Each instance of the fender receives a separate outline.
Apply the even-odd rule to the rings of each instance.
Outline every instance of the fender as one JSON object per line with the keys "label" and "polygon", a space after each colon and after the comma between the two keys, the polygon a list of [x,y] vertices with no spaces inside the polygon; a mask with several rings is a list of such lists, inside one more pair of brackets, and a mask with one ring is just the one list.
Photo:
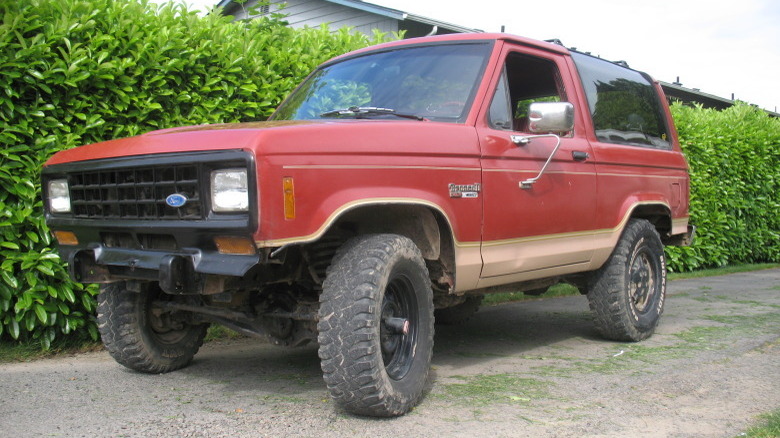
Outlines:
{"label": "fender", "polygon": [[[335,208],[329,209],[333,211],[330,214],[315,231],[309,234],[286,238],[270,240],[256,240],[257,247],[274,248],[294,244],[300,244],[309,243],[317,240],[323,236],[331,227],[348,213],[362,207],[397,205],[416,206],[421,206],[433,209],[439,212],[445,219],[452,229],[452,222],[449,215],[446,212],[439,204],[422,198],[404,197],[380,197],[374,198],[358,199],[344,203]],[[324,201],[323,205],[333,204],[333,202]],[[332,196],[338,198],[341,196]]]}
{"label": "fender", "polygon": [[610,256],[629,220],[634,217],[650,219],[654,218],[667,221],[672,235],[672,228],[683,229],[682,233],[687,230],[688,217],[673,219],[669,204],[659,195],[642,194],[630,197],[623,202],[621,209],[622,214],[619,222],[612,228],[597,230],[595,235],[596,239],[596,249],[589,270],[595,270],[602,266]]}
{"label": "fender", "polygon": [[[479,240],[473,241],[463,241],[459,240],[451,215],[442,205],[427,199],[411,197],[385,197],[383,198],[375,198],[357,199],[344,203],[333,209],[331,214],[321,224],[317,230],[309,234],[283,239],[255,241],[258,247],[273,248],[309,243],[318,240],[335,224],[349,213],[361,208],[396,206],[418,206],[433,210],[439,213],[446,222],[452,233],[451,237],[454,251],[455,285],[453,292],[460,293],[477,288],[478,283],[482,268],[481,245]],[[348,198],[347,193],[334,194],[331,198],[332,203],[334,199]],[[439,257],[438,247],[435,252],[429,254],[423,253],[429,259],[435,259]],[[328,204],[327,200],[322,204]],[[442,239],[446,236],[438,236]],[[436,246],[440,246],[437,241]]]}

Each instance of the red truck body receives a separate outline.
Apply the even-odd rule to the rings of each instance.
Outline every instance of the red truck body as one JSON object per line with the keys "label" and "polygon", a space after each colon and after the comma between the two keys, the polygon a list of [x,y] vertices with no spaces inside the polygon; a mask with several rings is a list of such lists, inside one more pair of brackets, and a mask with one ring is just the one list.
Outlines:
{"label": "red truck body", "polygon": [[[321,115],[307,120],[285,120],[283,107],[270,121],[167,129],[59,152],[46,163],[44,182],[69,175],[70,170],[125,159],[187,155],[207,156],[213,151],[242,151],[250,164],[249,221],[225,233],[253,242],[254,256],[224,254],[210,242],[192,250],[199,240],[179,237],[185,233],[167,222],[117,219],[104,216],[73,218],[70,213],[46,212],[52,229],[74,233],[79,243],[61,243],[61,252],[71,261],[74,278],[105,283],[153,281],[158,274],[161,285],[177,283],[163,276],[204,275],[204,280],[189,290],[161,286],[164,292],[208,296],[247,288],[233,285],[230,280],[253,275],[255,295],[265,297],[264,284],[305,283],[315,301],[321,295],[323,270],[301,283],[292,264],[305,267],[309,256],[292,257],[294,247],[304,254],[339,229],[350,231],[338,244],[360,234],[387,233],[408,237],[419,249],[429,268],[437,310],[512,283],[521,290],[543,287],[560,280],[572,281],[588,293],[591,273],[605,268],[630,224],[640,220],[650,224],[664,244],[687,244],[693,236],[688,221],[689,177],[668,107],[658,83],[647,81],[658,120],[648,121],[647,110],[639,107],[622,126],[606,121],[617,107],[592,101],[595,92],[621,96],[631,89],[620,81],[584,81],[585,66],[624,69],[626,77],[642,82],[646,75],[568,50],[558,45],[502,34],[475,34],[437,37],[395,42],[352,53],[327,63],[320,71],[374,54],[392,54],[413,47],[439,47],[451,44],[485,44],[484,64],[468,98],[427,105],[433,115],[411,118],[359,116],[382,108],[341,110],[337,118]],[[528,71],[555,72],[555,78],[539,79],[535,89],[548,91],[553,83],[559,94],[552,100],[568,103],[573,112],[573,128],[553,135],[523,128],[516,97],[536,80],[526,76]],[[147,256],[143,244],[125,246],[100,242],[94,230],[102,228],[141,240],[140,233],[170,232],[180,244]],[[220,236],[219,215],[206,212],[191,233]],[[507,87],[513,121],[499,121],[501,86]],[[349,410],[378,415],[395,415],[401,411],[353,409]],[[451,105],[460,118],[437,119]],[[137,266],[153,271],[159,262],[159,273],[132,274]],[[284,306],[292,321],[300,307]],[[184,269],[164,257],[168,256],[183,258]],[[645,133],[654,122],[663,133]],[[230,318],[211,311],[218,323]],[[198,265],[200,251],[211,262]],[[196,312],[180,303],[174,310]],[[232,262],[243,257],[241,269]]]}

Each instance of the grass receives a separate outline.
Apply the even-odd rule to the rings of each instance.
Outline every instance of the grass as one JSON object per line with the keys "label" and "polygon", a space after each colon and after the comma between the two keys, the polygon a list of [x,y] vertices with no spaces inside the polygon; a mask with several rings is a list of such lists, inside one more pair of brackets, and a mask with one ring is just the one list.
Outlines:
{"label": "grass", "polygon": [[774,263],[761,263],[757,264],[747,264],[731,265],[718,268],[698,270],[693,272],[673,273],[668,273],[668,280],[676,280],[697,278],[719,276],[727,275],[736,273],[749,272],[776,268],[780,267],[780,264]]}
{"label": "grass", "polygon": [[762,423],[756,426],[751,427],[744,433],[739,435],[740,437],[757,438],[775,438],[780,437],[780,408],[774,411],[760,416]]}
{"label": "grass", "polygon": [[553,297],[579,295],[580,293],[578,289],[570,284],[560,283],[550,287],[544,294],[539,296],[531,295],[527,295],[522,292],[498,293],[486,295],[483,301],[483,305],[494,305],[509,302],[522,301],[536,299],[540,297]]}
{"label": "grass", "polygon": [[701,318],[721,325],[696,326],[671,335],[678,340],[669,345],[650,346],[643,344],[617,344],[613,349],[620,350],[620,354],[593,359],[580,359],[572,357],[547,357],[554,359],[558,359],[557,363],[531,367],[537,375],[561,377],[567,377],[575,373],[613,374],[636,368],[638,363],[654,364],[664,361],[689,357],[697,351],[723,348],[731,344],[733,336],[742,336],[746,334],[759,334],[780,330],[780,312],[767,312],[744,315],[706,315]]}
{"label": "grass", "polygon": [[210,342],[219,340],[236,339],[245,338],[246,336],[225,327],[216,324],[212,324],[209,328],[203,342]]}
{"label": "grass", "polygon": [[637,369],[638,363],[655,364],[665,360],[685,358],[691,356],[695,351],[712,348],[713,343],[721,338],[718,336],[729,332],[728,327],[696,327],[674,335],[680,340],[670,345],[650,346],[639,344],[617,344],[611,347],[616,352],[597,358],[558,358],[557,363],[534,366],[530,368],[538,375],[561,377],[567,377],[589,373],[608,375]]}
{"label": "grass", "polygon": [[455,383],[444,383],[443,388],[444,394],[441,394],[442,398],[453,400],[472,406],[483,406],[496,403],[528,403],[535,399],[539,399],[549,396],[547,389],[549,383],[536,379],[519,377],[511,374],[497,374],[489,375],[482,374],[470,376],[452,376],[461,382]]}
{"label": "grass", "polygon": [[49,350],[43,350],[40,342],[35,341],[21,342],[0,342],[0,363],[25,362],[63,355],[76,354],[102,350],[104,345],[99,341],[85,340],[82,338],[65,338],[54,343]]}

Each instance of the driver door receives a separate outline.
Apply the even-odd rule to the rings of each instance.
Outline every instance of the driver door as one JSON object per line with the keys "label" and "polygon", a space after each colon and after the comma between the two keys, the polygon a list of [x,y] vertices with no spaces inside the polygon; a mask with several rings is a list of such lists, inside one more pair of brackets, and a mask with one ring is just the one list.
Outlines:
{"label": "driver door", "polygon": [[560,146],[544,172],[537,181],[524,188],[523,182],[537,176],[558,143],[554,137],[533,138],[528,126],[528,106],[534,102],[568,101],[567,89],[574,90],[570,76],[564,59],[552,53],[508,44],[504,49],[504,66],[495,81],[495,91],[483,124],[477,127],[482,149],[482,175],[484,199],[482,248],[483,266],[478,288],[583,271],[588,267],[593,253],[597,190],[595,168],[589,143],[582,130],[581,110],[575,103],[575,130],[560,134]]}

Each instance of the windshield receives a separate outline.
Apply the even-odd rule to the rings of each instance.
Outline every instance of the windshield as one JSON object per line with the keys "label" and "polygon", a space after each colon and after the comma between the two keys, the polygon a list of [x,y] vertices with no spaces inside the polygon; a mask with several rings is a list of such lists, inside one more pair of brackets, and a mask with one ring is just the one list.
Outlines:
{"label": "windshield", "polygon": [[283,103],[272,117],[273,120],[291,120],[333,118],[394,118],[401,117],[463,123],[491,49],[490,43],[476,43],[421,46],[368,54],[328,65],[316,71]]}

